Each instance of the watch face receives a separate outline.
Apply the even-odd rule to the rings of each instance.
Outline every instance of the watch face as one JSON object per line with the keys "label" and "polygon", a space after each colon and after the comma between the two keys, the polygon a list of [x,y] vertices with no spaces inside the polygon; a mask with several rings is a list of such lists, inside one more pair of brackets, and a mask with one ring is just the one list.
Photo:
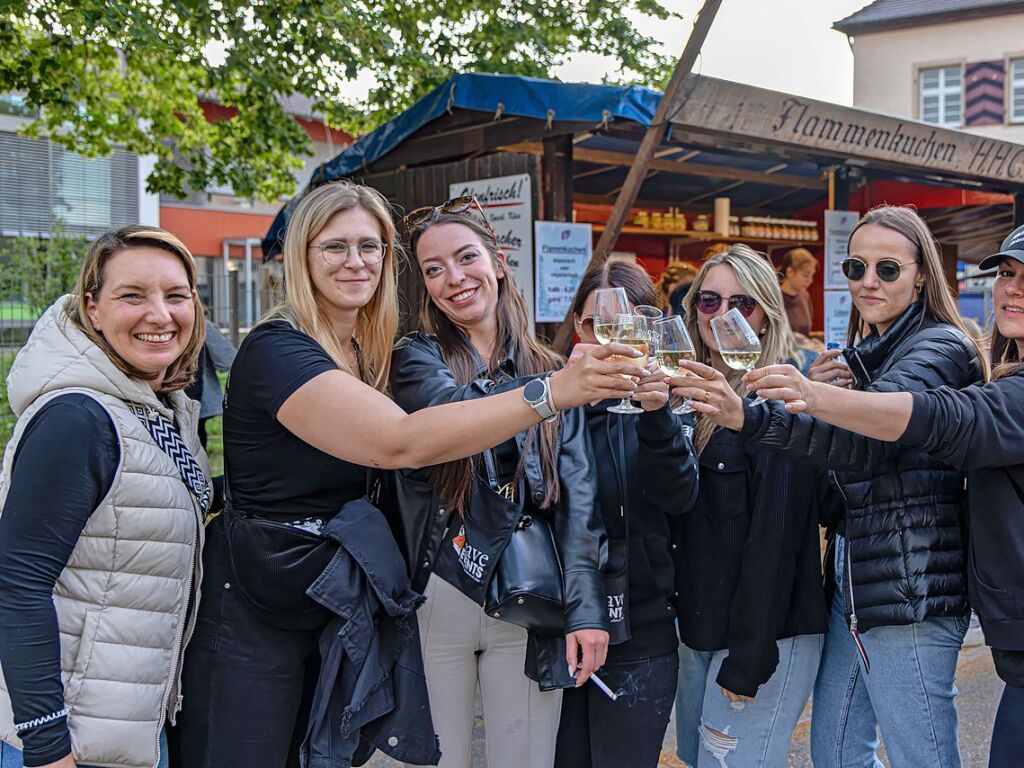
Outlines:
{"label": "watch face", "polygon": [[535,379],[526,384],[524,391],[524,396],[527,401],[535,402],[543,398],[545,388],[543,382]]}

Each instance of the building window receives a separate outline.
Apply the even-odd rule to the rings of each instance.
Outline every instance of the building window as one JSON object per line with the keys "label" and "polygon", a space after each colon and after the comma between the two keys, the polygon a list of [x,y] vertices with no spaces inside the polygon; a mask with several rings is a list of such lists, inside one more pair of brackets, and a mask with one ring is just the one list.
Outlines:
{"label": "building window", "polygon": [[962,75],[960,65],[946,67],[920,69],[920,119],[925,122],[952,128],[960,128],[962,121]]}
{"label": "building window", "polygon": [[16,93],[0,93],[0,115],[7,115],[16,117],[33,118],[39,118],[39,110],[28,106],[24,96]]}
{"label": "building window", "polygon": [[1024,58],[1012,60],[1010,63],[1010,83],[1009,108],[1010,120],[1013,122],[1024,122]]}

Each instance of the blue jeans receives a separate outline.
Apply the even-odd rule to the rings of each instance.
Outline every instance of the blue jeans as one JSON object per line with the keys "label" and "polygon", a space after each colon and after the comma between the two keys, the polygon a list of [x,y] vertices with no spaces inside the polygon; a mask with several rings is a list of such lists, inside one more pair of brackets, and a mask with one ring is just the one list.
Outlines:
{"label": "blue jeans", "polygon": [[936,617],[911,625],[874,627],[860,635],[872,668],[867,674],[845,619],[842,595],[838,590],[830,614],[829,628],[815,689],[811,733],[812,760],[816,768],[883,768],[876,754],[880,729],[891,763],[898,768],[961,768],[954,680],[959,650],[969,624],[969,617]]}
{"label": "blue jeans", "polygon": [[779,663],[774,673],[759,689],[753,702],[730,702],[723,694],[716,680],[720,666],[729,651],[701,652],[680,646],[680,669],[676,700],[677,755],[691,768],[781,768],[786,766],[791,736],[812,690],[820,659],[823,641],[823,635],[803,635],[778,641]]}
{"label": "blue jeans", "polygon": [[[4,742],[0,742],[0,768],[23,768],[23,752]],[[161,730],[159,745],[159,761],[156,768],[169,768],[167,739],[165,730]],[[78,765],[77,768],[90,768],[90,766]]]}

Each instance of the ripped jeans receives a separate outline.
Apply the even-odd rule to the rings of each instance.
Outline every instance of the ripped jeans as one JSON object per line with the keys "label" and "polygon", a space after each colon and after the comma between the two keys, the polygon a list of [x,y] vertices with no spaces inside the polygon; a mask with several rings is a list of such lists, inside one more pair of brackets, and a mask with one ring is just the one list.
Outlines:
{"label": "ripped jeans", "polygon": [[778,640],[779,662],[774,674],[760,688],[753,702],[732,702],[724,696],[716,680],[722,662],[729,651],[705,652],[691,650],[684,645],[680,647],[680,667],[676,703],[677,754],[690,768],[786,768],[792,733],[812,691],[820,660],[824,635],[816,634]]}

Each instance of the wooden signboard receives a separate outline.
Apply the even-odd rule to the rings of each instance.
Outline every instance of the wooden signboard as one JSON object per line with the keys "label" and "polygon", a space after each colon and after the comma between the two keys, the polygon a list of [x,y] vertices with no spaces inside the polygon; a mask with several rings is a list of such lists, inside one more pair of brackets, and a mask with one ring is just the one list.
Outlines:
{"label": "wooden signboard", "polygon": [[877,163],[919,174],[924,171],[972,178],[1005,186],[1024,187],[1024,145],[913,121],[865,111],[709,77],[690,75],[678,93],[669,113],[671,123],[681,129],[695,133],[729,134],[731,139],[746,139],[835,156],[838,161],[853,160]]}

